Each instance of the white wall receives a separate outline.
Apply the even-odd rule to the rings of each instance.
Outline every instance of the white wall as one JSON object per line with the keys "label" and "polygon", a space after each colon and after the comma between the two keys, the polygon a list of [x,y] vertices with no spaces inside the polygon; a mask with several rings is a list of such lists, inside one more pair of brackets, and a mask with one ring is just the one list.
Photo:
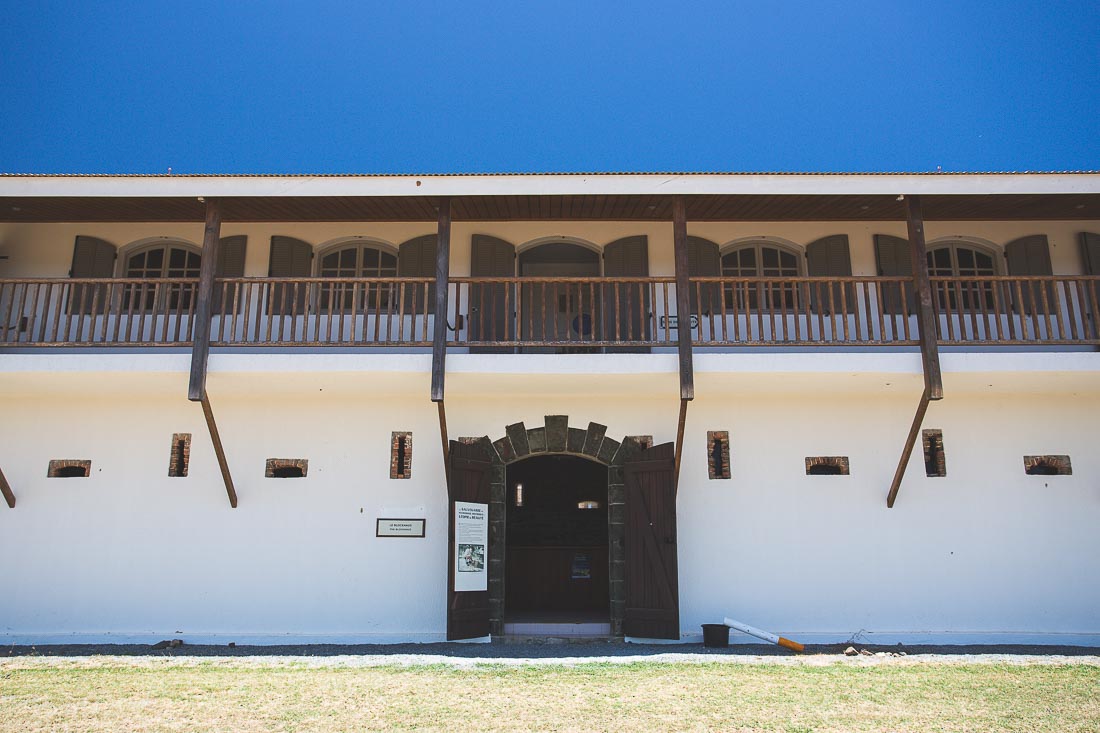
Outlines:
{"label": "white wall", "polygon": [[[12,361],[48,357],[5,356],[0,464],[18,496],[17,509],[0,508],[0,639],[9,642],[181,637],[193,641],[277,641],[287,634],[313,641],[434,640],[445,634],[446,502],[436,411],[428,399],[427,357],[408,358],[403,371],[347,370],[340,357],[286,358],[275,371],[255,368],[266,356],[214,355],[209,389],[240,498],[240,508],[230,509],[198,406],[184,400],[186,356],[123,357],[155,366],[147,370],[70,371],[54,356],[51,368],[19,371]],[[1094,354],[1076,355],[1077,372],[1041,371],[1037,358],[945,359],[947,398],[931,406],[925,426],[944,430],[948,477],[926,479],[917,449],[894,509],[885,509],[885,496],[919,395],[920,379],[914,354],[814,356],[800,372],[761,371],[762,357],[716,355],[700,360],[696,399],[690,406],[678,508],[681,626],[687,638],[697,638],[700,624],[730,616],[807,641],[844,640],[864,630],[875,640],[1100,642],[1100,532],[1100,468],[1093,425],[1100,403]],[[521,420],[536,428],[546,414],[567,414],[574,428],[601,421],[616,441],[626,434],[653,434],[656,442],[674,441],[677,415],[675,357],[454,357],[446,401],[451,435],[504,435],[504,425]],[[733,480],[707,480],[705,431],[730,430]],[[377,516],[425,516],[428,536],[422,540],[374,538]],[[390,431],[413,430],[413,478],[388,479]],[[1023,473],[1023,454],[1069,453],[1073,477],[1029,477]],[[811,455],[848,455],[852,473],[846,477],[806,477],[802,460]],[[189,477],[166,477],[173,432],[194,433]],[[309,476],[300,480],[263,479],[267,457],[309,458]],[[91,458],[90,479],[46,479],[50,458]],[[995,363],[1033,365],[1034,372],[988,369]],[[575,371],[545,368],[551,362],[583,365]],[[302,368],[321,359],[332,368]]]}

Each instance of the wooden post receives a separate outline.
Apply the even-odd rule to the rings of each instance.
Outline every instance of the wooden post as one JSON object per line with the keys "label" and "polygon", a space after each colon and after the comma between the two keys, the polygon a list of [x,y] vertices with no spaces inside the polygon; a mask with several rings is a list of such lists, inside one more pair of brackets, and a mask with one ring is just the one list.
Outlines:
{"label": "wooden post", "polygon": [[219,433],[208,397],[205,390],[200,400],[214,449],[225,486],[232,508],[236,508],[238,504],[237,496]]}
{"label": "wooden post", "polygon": [[918,329],[925,385],[925,392],[929,400],[939,400],[943,398],[942,377],[938,354],[938,342],[936,328],[936,317],[934,312],[928,267],[921,200],[919,196],[907,196],[907,222],[914,283],[917,291]]}
{"label": "wooden post", "polygon": [[444,398],[447,330],[449,255],[451,218],[450,211],[450,199],[445,197],[439,200],[436,269],[436,295],[434,315],[433,352],[431,398],[433,402],[442,402]]}
{"label": "wooden post", "polygon": [[447,346],[447,321],[449,286],[449,256],[451,217],[449,196],[439,199],[437,231],[436,284],[436,295],[434,317],[431,399],[437,403],[445,474],[449,485],[450,466],[449,461],[449,443],[444,399],[445,393],[445,365]]}
{"label": "wooden post", "polygon": [[16,503],[16,499],[8,482],[1,469],[0,471],[0,490],[9,508],[15,508]]}
{"label": "wooden post", "polygon": [[214,280],[217,268],[220,236],[221,214],[217,200],[207,198],[205,228],[201,260],[199,283],[195,306],[193,322],[193,344],[188,399],[192,401],[200,401],[205,398],[207,369],[210,344]]}
{"label": "wooden post", "polygon": [[686,208],[682,195],[673,198],[673,223],[677,314],[678,344],[680,375],[681,400],[690,400],[694,399],[694,389],[691,334],[690,285],[688,266]]}

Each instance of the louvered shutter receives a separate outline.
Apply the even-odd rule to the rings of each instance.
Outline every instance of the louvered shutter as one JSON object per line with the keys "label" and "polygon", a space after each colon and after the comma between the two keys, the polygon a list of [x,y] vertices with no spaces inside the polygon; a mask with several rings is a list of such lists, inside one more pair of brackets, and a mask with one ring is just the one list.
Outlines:
{"label": "louvered shutter", "polygon": [[[1049,276],[1053,274],[1048,242],[1046,235],[1030,235],[1012,241],[1005,245],[1005,256],[1007,263],[1007,268],[1009,276]],[[1017,311],[1030,315],[1037,310],[1041,312],[1054,313],[1056,309],[1054,299],[1056,295],[1052,283],[1047,283],[1044,288],[1034,282],[1025,282],[1020,285],[1024,303],[1015,305]],[[1045,288],[1047,305],[1043,306],[1043,292]],[[1017,299],[1014,286],[1011,298]]]}
{"label": "louvered shutter", "polygon": [[[313,251],[312,245],[304,241],[289,237],[276,235],[272,237],[269,264],[269,276],[276,278],[305,278],[311,276]],[[298,285],[296,303],[294,297],[294,284],[276,284],[271,287],[268,312],[275,315],[304,314],[307,294],[307,288],[303,285]]]}
{"label": "louvered shutter", "polygon": [[1100,275],[1100,234],[1084,232],[1079,233],[1080,246],[1083,266],[1083,270],[1086,275]]}
{"label": "louvered shutter", "polygon": [[[419,236],[399,246],[398,273],[399,277],[422,277],[435,278],[436,272],[437,234]],[[423,284],[405,284],[404,307],[405,313],[412,313],[414,306],[417,314],[434,313],[436,286],[434,281],[428,287],[427,301],[425,298]]]}
{"label": "louvered shutter", "polygon": [[[71,268],[69,274],[73,279],[98,278],[110,278],[114,276],[115,262],[117,255],[117,247],[104,240],[87,236],[76,236]],[[106,312],[104,300],[107,294],[107,287],[103,285],[86,285],[74,284],[71,289],[68,306],[70,313],[77,315],[92,313],[93,305],[97,314]]]}
{"label": "louvered shutter", "polygon": [[[650,304],[648,286],[631,284],[618,287],[618,340],[648,340],[650,336],[649,319]],[[604,249],[604,276],[612,278],[636,278],[648,276],[648,239],[644,234],[620,239],[610,243]],[[616,340],[616,288],[612,285],[605,285],[602,300],[604,312],[597,320],[596,336],[601,339]],[[633,347],[619,351],[644,352],[648,347]]]}
{"label": "louvered shutter", "polygon": [[[472,285],[469,290],[468,312],[469,316],[469,341],[513,340],[515,336],[513,320],[516,305],[515,288],[508,284]],[[471,277],[513,277],[515,273],[515,247],[507,241],[487,235],[474,234],[471,243]],[[471,347],[471,353],[507,353],[512,351],[512,347]],[[508,313],[505,307],[506,294],[510,305]]]}
{"label": "louvered shutter", "polygon": [[[912,277],[912,264],[908,240],[890,235],[874,235],[876,258],[879,276],[890,277]],[[892,315],[903,313],[901,288],[896,283],[882,283],[883,312]],[[908,299],[908,312],[913,315],[916,311],[916,296],[915,289],[910,282],[906,288]]]}
{"label": "louvered shutter", "polygon": [[[218,259],[215,275],[216,278],[239,278],[244,276],[244,268],[247,238],[244,234],[221,238],[219,242]],[[239,284],[234,284],[227,285],[215,282],[212,313],[217,316],[223,313],[223,301],[231,313]]]}
{"label": "louvered shutter", "polygon": [[[719,276],[721,272],[719,248],[716,243],[699,237],[687,237],[688,269],[689,276]],[[721,284],[700,284],[691,286],[689,297],[691,313],[696,314],[720,313]]]}
{"label": "louvered shutter", "polygon": [[[823,237],[806,246],[807,272],[810,277],[850,277],[852,273],[848,235],[840,234]],[[848,314],[855,314],[857,306],[854,286],[835,283],[811,284],[809,294],[812,311],[828,313],[830,308],[830,289],[833,308],[836,312],[841,312],[842,303],[840,299],[844,297]]]}

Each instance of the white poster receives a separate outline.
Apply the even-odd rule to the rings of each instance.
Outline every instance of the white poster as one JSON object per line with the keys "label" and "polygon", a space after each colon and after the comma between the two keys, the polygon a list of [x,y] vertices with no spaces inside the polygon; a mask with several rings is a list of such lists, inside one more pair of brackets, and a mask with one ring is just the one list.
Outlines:
{"label": "white poster", "polygon": [[454,587],[454,591],[487,591],[487,583],[488,505],[479,503],[455,502],[455,555],[456,561]]}

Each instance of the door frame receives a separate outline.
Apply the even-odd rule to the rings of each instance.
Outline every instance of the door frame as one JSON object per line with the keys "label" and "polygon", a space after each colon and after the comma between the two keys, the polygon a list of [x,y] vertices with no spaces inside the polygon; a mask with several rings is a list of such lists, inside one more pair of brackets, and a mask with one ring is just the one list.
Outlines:
{"label": "door frame", "polygon": [[489,520],[489,574],[488,578],[490,634],[502,635],[505,594],[506,503],[508,496],[506,481],[506,465],[534,455],[573,455],[603,464],[608,468],[608,542],[610,613],[611,635],[622,636],[625,613],[625,495],[624,464],[639,453],[651,441],[650,436],[626,436],[619,442],[606,435],[607,426],[591,421],[585,429],[569,426],[567,415],[546,415],[543,426],[528,429],[522,421],[506,426],[504,436],[494,441],[487,437],[461,437],[458,442],[477,445],[492,465],[489,474],[490,487]]}

